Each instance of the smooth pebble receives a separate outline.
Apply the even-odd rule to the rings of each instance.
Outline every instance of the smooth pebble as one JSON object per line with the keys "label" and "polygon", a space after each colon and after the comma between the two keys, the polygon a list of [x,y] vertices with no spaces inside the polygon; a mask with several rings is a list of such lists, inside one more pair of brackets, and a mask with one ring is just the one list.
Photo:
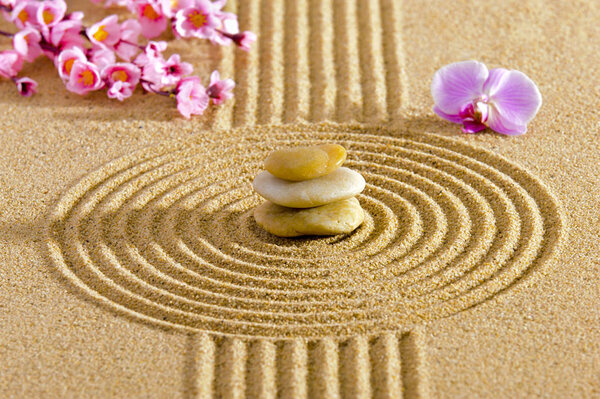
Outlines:
{"label": "smooth pebble", "polygon": [[260,172],[254,180],[253,185],[254,189],[264,198],[278,205],[294,208],[306,208],[319,206],[352,197],[362,192],[365,186],[365,180],[359,173],[344,167],[340,167],[331,173],[314,179],[297,182],[288,181],[274,176],[267,171]]}
{"label": "smooth pebble", "polygon": [[346,159],[346,150],[342,146],[335,144],[324,144],[315,146],[283,149],[271,153],[266,159],[264,163],[265,169],[275,176],[282,179],[293,181],[301,181],[315,178],[329,174],[341,166]]}
{"label": "smooth pebble", "polygon": [[298,209],[283,207],[268,201],[255,208],[254,217],[258,225],[270,233],[282,237],[293,237],[307,235],[334,235],[352,232],[364,222],[364,212],[356,198],[349,198],[325,205],[307,209]]}

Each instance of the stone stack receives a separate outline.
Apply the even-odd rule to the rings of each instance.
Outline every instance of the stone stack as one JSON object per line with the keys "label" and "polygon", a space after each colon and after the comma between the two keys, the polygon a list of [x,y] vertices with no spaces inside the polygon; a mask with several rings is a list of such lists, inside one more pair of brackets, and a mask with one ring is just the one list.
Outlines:
{"label": "stone stack", "polygon": [[253,183],[254,189],[268,201],[255,208],[254,217],[257,223],[269,233],[282,237],[292,237],[306,235],[333,235],[352,232],[364,222],[364,212],[355,196],[364,190],[365,179],[357,172],[341,166],[346,159],[346,151],[342,146],[334,144],[325,144],[316,146],[291,148],[276,151],[269,155],[265,161],[265,169],[256,176]]}

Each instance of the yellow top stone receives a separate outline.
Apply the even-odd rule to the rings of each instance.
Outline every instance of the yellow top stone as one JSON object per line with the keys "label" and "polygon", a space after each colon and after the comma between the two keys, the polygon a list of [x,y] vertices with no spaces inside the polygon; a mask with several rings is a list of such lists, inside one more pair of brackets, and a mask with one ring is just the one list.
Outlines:
{"label": "yellow top stone", "polygon": [[279,178],[292,181],[301,181],[311,179],[329,174],[341,166],[346,159],[346,150],[342,146],[335,144],[324,144],[315,146],[290,148],[278,150],[270,154],[265,161],[265,169],[273,175]]}

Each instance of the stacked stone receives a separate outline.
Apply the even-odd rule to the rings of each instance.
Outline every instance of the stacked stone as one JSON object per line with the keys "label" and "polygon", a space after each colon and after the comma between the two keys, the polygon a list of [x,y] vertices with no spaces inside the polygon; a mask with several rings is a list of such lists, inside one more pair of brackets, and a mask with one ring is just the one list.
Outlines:
{"label": "stacked stone", "polygon": [[255,190],[268,201],[255,208],[254,217],[257,223],[269,233],[282,237],[293,237],[307,235],[333,235],[352,232],[364,222],[364,212],[355,196],[364,190],[365,179],[357,172],[341,166],[346,159],[346,150],[341,146],[333,143],[315,146],[284,149],[273,152],[267,158],[264,165],[266,170],[259,173],[255,178],[253,184]]}

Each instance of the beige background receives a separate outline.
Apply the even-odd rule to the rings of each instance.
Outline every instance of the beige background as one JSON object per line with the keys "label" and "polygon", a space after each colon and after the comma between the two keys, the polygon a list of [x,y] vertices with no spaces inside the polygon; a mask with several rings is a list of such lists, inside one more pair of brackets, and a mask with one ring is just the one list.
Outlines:
{"label": "beige background", "polygon": [[[555,265],[528,290],[510,291],[476,308],[430,323],[424,329],[428,392],[434,397],[600,397],[600,260],[600,133],[600,39],[600,11],[594,1],[380,1],[239,1],[229,7],[240,14],[242,28],[258,32],[260,42],[249,55],[196,42],[174,42],[169,47],[194,64],[199,75],[206,76],[215,67],[237,80],[236,101],[188,122],[179,117],[171,100],[139,93],[122,104],[96,93],[83,98],[65,91],[49,60],[40,60],[22,72],[40,82],[39,93],[31,99],[20,98],[11,82],[0,81],[0,358],[0,397],[189,397],[189,340],[185,335],[131,322],[71,292],[49,265],[42,241],[45,212],[71,184],[88,172],[113,159],[149,145],[194,134],[212,135],[215,130],[237,125],[325,119],[383,124],[413,132],[427,131],[461,139],[500,154],[530,170],[551,188],[565,209],[569,238]],[[433,117],[429,85],[433,72],[445,64],[465,59],[478,59],[493,67],[501,66],[524,71],[538,84],[545,102],[525,137],[508,138],[489,132],[472,136],[459,135],[459,128]],[[109,13],[84,0],[69,3],[70,10],[83,9],[90,23]],[[327,23],[334,13],[343,24]],[[9,47],[9,39],[0,39],[3,48]],[[5,22],[0,29],[14,30]]]}

